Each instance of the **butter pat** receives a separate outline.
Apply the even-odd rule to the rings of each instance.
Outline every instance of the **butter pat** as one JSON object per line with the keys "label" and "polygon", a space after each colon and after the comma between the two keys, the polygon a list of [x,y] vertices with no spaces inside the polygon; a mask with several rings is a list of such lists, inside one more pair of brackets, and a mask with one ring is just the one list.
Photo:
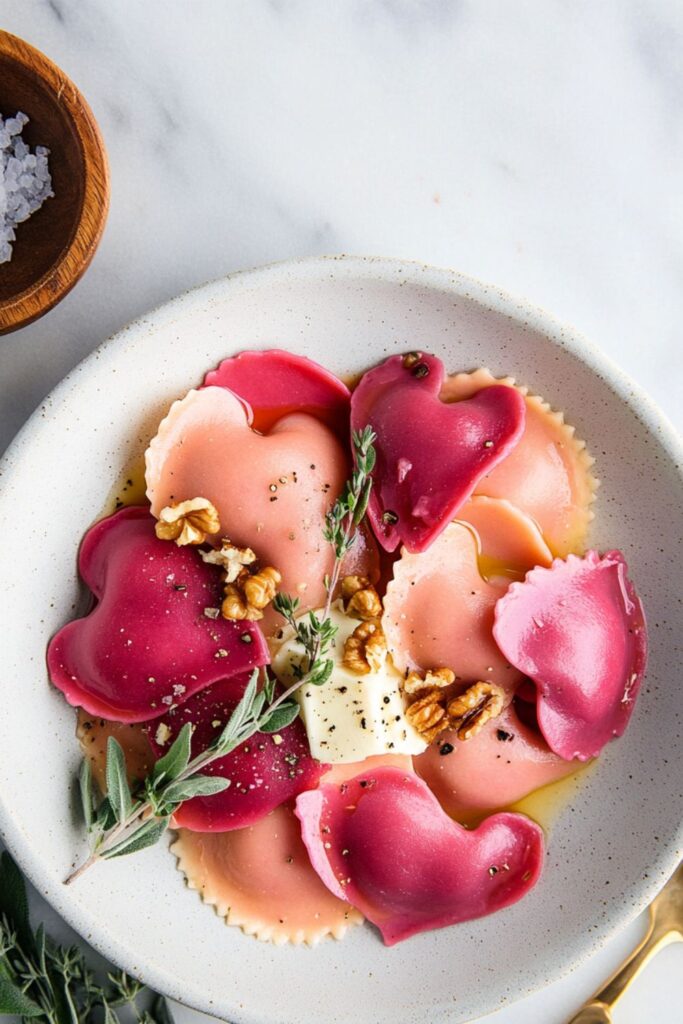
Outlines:
{"label": "butter pat", "polygon": [[[335,602],[329,615],[338,630],[329,656],[335,661],[331,678],[321,686],[303,685],[297,692],[296,696],[301,706],[301,714],[308,736],[312,756],[318,760],[330,763],[343,763],[359,761],[369,756],[388,753],[403,754],[418,754],[426,750],[426,743],[406,719],[401,691],[401,676],[388,657],[380,670],[359,676],[343,665],[344,642],[360,622],[345,615],[341,602]],[[286,687],[296,682],[296,671],[303,659],[303,647],[295,640],[285,638],[272,659],[272,670]]]}

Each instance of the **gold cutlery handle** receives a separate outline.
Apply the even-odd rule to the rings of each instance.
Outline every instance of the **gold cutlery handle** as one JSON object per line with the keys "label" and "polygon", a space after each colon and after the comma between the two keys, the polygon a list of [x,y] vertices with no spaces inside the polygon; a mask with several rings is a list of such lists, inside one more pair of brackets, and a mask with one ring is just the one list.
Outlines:
{"label": "gold cutlery handle", "polygon": [[608,1024],[612,1020],[610,1010],[648,963],[661,949],[674,942],[683,940],[683,932],[676,926],[672,927],[669,923],[658,925],[651,920],[646,934],[641,942],[611,977],[600,991],[571,1020],[568,1024]]}

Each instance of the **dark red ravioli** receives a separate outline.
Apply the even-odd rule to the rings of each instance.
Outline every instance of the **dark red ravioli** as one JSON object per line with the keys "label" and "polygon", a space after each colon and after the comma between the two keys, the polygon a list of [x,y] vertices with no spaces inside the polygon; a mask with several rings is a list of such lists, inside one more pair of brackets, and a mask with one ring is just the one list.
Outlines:
{"label": "dark red ravioli", "polygon": [[622,553],[614,550],[602,556],[590,550],[583,559],[571,554],[566,561],[556,559],[550,568],[537,567],[528,573],[523,583],[514,583],[496,605],[494,633],[497,644],[509,662],[532,679],[537,689],[537,722],[550,749],[563,758],[584,760],[597,755],[608,741],[623,734],[632,713],[646,667],[647,635],[643,607],[627,574],[628,570]]}
{"label": "dark red ravioli", "polygon": [[[222,832],[249,826],[286,801],[292,799],[304,790],[315,786],[328,766],[311,759],[305,731],[302,721],[298,718],[279,734],[257,733],[225,757],[217,760],[204,769],[202,773],[230,779],[230,786],[220,793],[206,797],[195,797],[183,803],[174,816],[176,826],[202,832]],[[249,673],[216,683],[167,715],[150,723],[148,733],[155,754],[158,758],[165,753],[186,722],[192,723],[192,757],[205,750],[226,725],[249,680]],[[170,733],[164,744],[158,743],[159,725],[167,726]]]}
{"label": "dark red ravioli", "polygon": [[402,542],[411,553],[423,552],[453,518],[481,479],[513,449],[525,428],[525,400],[516,389],[498,385],[483,389],[469,399],[445,405],[438,396],[445,376],[442,362],[432,355],[412,354],[406,357],[394,356],[364,375],[351,398],[351,426],[356,431],[370,425],[377,435],[375,445],[377,457],[369,515],[375,534],[386,551],[393,551]]}
{"label": "dark red ravioli", "polygon": [[348,430],[350,391],[342,381],[313,360],[279,349],[262,351],[247,351],[221,362],[217,368],[207,373],[202,386],[218,386],[227,388],[248,404],[253,415],[252,425],[258,430],[267,430],[281,417],[293,411],[312,414],[339,432]]}
{"label": "dark red ravioli", "polygon": [[196,550],[157,539],[154,528],[155,520],[144,507],[123,509],[96,524],[86,534],[79,552],[79,573],[98,601],[89,615],[65,625],[50,642],[47,659],[50,678],[72,705],[82,707],[89,713],[114,721],[141,722],[160,716],[215,681],[269,663],[268,650],[260,630],[252,623],[236,623],[207,617],[203,610],[220,606],[222,588],[220,571],[204,563]]}
{"label": "dark red ravioli", "polygon": [[537,825],[523,815],[508,813],[495,814],[471,832],[448,817],[424,782],[416,776],[393,768],[381,768],[340,784],[327,784],[297,797],[296,812],[302,823],[302,833],[312,864],[331,892],[352,904],[381,930],[385,944],[392,945],[420,932],[487,915],[516,902],[532,888],[540,875],[544,850],[543,833]]}

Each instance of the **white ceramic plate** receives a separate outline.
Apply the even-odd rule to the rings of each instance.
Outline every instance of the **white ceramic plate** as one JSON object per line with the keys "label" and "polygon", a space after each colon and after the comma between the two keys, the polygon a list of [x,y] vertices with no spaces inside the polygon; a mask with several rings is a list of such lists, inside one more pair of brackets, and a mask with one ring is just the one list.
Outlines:
{"label": "white ceramic plate", "polygon": [[[683,483],[675,464],[680,451],[674,432],[649,399],[584,339],[535,308],[455,273],[398,261],[342,258],[282,264],[222,280],[182,296],[127,328],[95,352],[61,383],[27,424],[5,457],[0,480],[0,575],[3,611],[0,723],[0,828],[6,842],[39,889],[74,927],[108,957],[160,990],[210,1013],[244,1024],[390,1024],[461,1022],[482,1014],[553,980],[583,959],[646,904],[673,869],[680,853],[683,810],[680,667],[674,653],[683,631],[679,561]],[[341,374],[355,373],[396,350],[425,349],[440,355],[451,370],[487,365],[497,374],[512,374],[568,414],[596,458],[600,486],[592,541],[598,548],[623,548],[649,615],[652,646],[648,676],[627,735],[609,748],[552,830],[544,877],[534,892],[518,905],[490,918],[423,935],[386,950],[370,926],[355,930],[342,942],[326,941],[314,949],[264,945],[227,926],[187,888],[165,846],[97,867],[68,890],[61,881],[83,846],[73,785],[79,757],[74,737],[74,713],[48,684],[44,664],[46,641],[73,613],[80,595],[74,563],[80,536],[104,508],[113,483],[143,450],[169,403],[199,381],[205,370],[235,351],[275,345],[310,356]]]}

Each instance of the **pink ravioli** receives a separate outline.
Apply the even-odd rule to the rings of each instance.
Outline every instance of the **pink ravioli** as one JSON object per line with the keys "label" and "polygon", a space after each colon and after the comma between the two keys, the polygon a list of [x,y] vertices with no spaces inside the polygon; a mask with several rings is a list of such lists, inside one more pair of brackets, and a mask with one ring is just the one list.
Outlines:
{"label": "pink ravioli", "polygon": [[590,550],[583,559],[570,555],[566,561],[555,560],[550,568],[537,568],[528,573],[524,583],[514,583],[496,607],[494,633],[499,646],[513,665],[532,679],[538,689],[537,714],[539,726],[550,748],[563,758],[584,760],[597,755],[609,740],[624,733],[632,712],[646,666],[647,640],[644,614],[621,553],[615,550],[602,556]]}
{"label": "pink ravioli", "polygon": [[448,667],[464,682],[487,680],[506,688],[510,698],[522,677],[498,648],[493,637],[494,610],[497,602],[507,591],[508,582],[499,578],[489,581],[483,579],[479,571],[476,538],[465,524],[455,522],[448,527],[424,554],[410,554],[404,551],[401,558],[394,564],[394,579],[387,585],[382,622],[394,664],[400,671]]}
{"label": "pink ravioli", "polygon": [[203,900],[231,925],[241,927],[245,933],[278,945],[286,943],[313,945],[326,936],[341,938],[350,927],[363,921],[361,915],[345,901],[332,895],[313,869],[301,837],[300,825],[290,802],[280,806],[251,826],[225,833],[200,833],[181,829],[172,849],[191,889],[198,890]]}
{"label": "pink ravioli", "polygon": [[552,555],[538,527],[532,519],[507,500],[474,495],[458,512],[458,520],[469,524],[476,532],[479,544],[479,566],[483,576],[488,579],[499,577],[510,579],[523,577],[528,570],[536,565],[551,565]]}
{"label": "pink ravioli", "polygon": [[217,680],[269,663],[267,648],[260,630],[252,624],[207,619],[203,609],[220,604],[221,586],[220,572],[202,562],[196,550],[156,539],[153,518],[146,509],[134,507],[122,510],[96,524],[86,534],[79,552],[79,573],[98,601],[91,613],[64,626],[50,642],[47,658],[50,677],[72,705],[83,707],[88,713],[116,721],[139,722],[158,717]]}
{"label": "pink ravioli", "polygon": [[350,391],[342,381],[313,360],[279,349],[261,351],[245,351],[234,357],[223,360],[217,368],[206,374],[203,386],[216,386],[229,389],[248,404],[252,412],[254,429],[267,431],[278,419],[294,410],[309,413],[341,433],[348,430]]}
{"label": "pink ravioli", "polygon": [[512,378],[497,379],[486,369],[479,369],[471,373],[461,373],[446,377],[440,395],[443,402],[460,402],[482,394],[482,388],[507,386],[524,396],[526,411],[524,431],[518,444],[476,484],[475,494],[507,499],[534,519],[540,528],[553,554],[564,557],[570,552],[581,553],[590,521],[593,516],[590,506],[594,499],[597,482],[590,471],[594,461],[586,450],[585,443],[576,437],[574,428],[567,424],[562,413],[554,412],[544,400],[528,393],[526,388],[516,386]]}
{"label": "pink ravioli", "polygon": [[521,721],[511,704],[499,717],[486,723],[478,734],[464,742],[457,739],[454,733],[446,732],[422,754],[412,759],[415,771],[427,784],[447,813],[460,820],[467,820],[517,802],[530,793],[576,771],[576,762],[566,761],[552,752],[539,734]]}
{"label": "pink ravioli", "polygon": [[298,796],[295,810],[302,823],[302,835],[314,867],[333,895],[346,900],[379,928],[388,946],[421,932],[477,918],[504,908],[522,898],[536,883],[542,867],[544,843],[541,828],[520,814],[502,813],[488,819],[472,832],[448,818],[427,786],[415,776],[393,768],[381,768],[338,785],[326,785]]}
{"label": "pink ravioli", "polygon": [[[267,813],[304,790],[315,785],[327,767],[311,758],[304,726],[298,717],[293,723],[276,736],[259,732],[226,756],[209,765],[204,773],[229,779],[231,784],[224,792],[205,797],[195,797],[182,804],[174,816],[177,826],[203,832],[221,832],[245,827],[259,820]],[[162,756],[187,721],[193,724],[192,757],[204,751],[224,727],[246,687],[248,674],[219,682],[201,692],[161,720],[171,733],[164,745],[159,743],[159,720],[153,721],[149,728],[150,741],[157,756]]]}
{"label": "pink ravioli", "polygon": [[[201,391],[192,391],[173,404],[146,453],[147,492],[155,516],[170,502],[201,496],[213,502],[219,512],[221,529],[217,537],[226,536],[237,546],[253,548],[261,564],[274,566],[283,575],[280,589],[300,599],[302,610],[322,606],[325,596],[323,577],[332,570],[333,551],[323,537],[324,515],[343,488],[349,466],[347,455],[331,430],[314,417],[301,413],[284,416],[263,436],[250,428],[244,406],[229,390],[210,386]],[[352,560],[346,570],[374,574],[377,556],[370,539],[352,549]],[[269,607],[261,625],[268,636],[282,625],[282,619]]]}
{"label": "pink ravioli", "polygon": [[351,425],[356,431],[370,425],[377,435],[375,444],[377,459],[368,515],[380,544],[391,552],[402,542],[411,553],[427,549],[466,501],[482,477],[512,451],[524,429],[525,405],[522,396],[513,389],[502,387],[487,388],[467,400],[448,405],[438,398],[444,378],[443,364],[435,356],[421,355],[418,361],[405,366],[406,357],[394,356],[364,375],[351,397]]}

